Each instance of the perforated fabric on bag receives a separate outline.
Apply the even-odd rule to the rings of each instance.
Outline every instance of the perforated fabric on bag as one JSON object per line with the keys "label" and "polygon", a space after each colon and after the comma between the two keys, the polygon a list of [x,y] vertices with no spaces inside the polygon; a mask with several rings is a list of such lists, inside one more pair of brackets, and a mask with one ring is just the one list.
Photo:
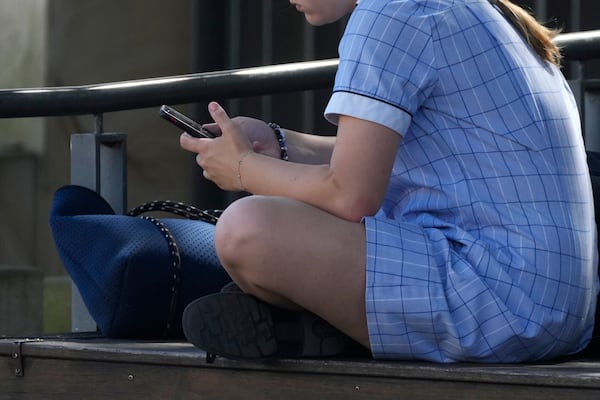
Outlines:
{"label": "perforated fabric on bag", "polygon": [[[152,222],[153,218],[142,218],[124,215],[116,215],[108,203],[94,191],[82,187],[70,185],[58,189],[53,200],[50,216],[50,224],[57,251],[67,271],[79,290],[86,306],[102,334],[108,337],[121,338],[182,338],[181,316],[186,305],[196,298],[218,291],[231,280],[218,261],[213,245],[214,225],[203,221],[174,218],[159,219],[159,223]],[[180,260],[177,266],[173,255],[173,246],[169,244],[168,235],[172,235]],[[166,232],[161,231],[161,223]]]}

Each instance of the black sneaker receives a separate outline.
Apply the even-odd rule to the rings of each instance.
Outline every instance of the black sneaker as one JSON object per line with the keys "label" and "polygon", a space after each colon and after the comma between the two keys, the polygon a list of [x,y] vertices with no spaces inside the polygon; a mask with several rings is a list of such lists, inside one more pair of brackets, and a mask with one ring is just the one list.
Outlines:
{"label": "black sneaker", "polygon": [[233,359],[260,359],[331,356],[343,353],[347,348],[356,346],[355,342],[321,318],[307,311],[291,311],[278,308],[240,291],[223,291],[194,300],[186,308],[183,315],[183,328],[186,338],[197,347],[206,351],[208,363],[214,360],[214,354]]}
{"label": "black sneaker", "polygon": [[228,283],[221,288],[220,292],[239,292],[243,293],[243,292],[239,286],[233,281],[232,281]]}

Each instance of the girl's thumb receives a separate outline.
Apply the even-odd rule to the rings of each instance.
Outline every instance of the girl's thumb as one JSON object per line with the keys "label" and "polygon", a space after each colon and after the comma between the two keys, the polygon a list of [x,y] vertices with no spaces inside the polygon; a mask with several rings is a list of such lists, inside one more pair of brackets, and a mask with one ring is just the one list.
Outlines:
{"label": "girl's thumb", "polygon": [[226,112],[219,104],[219,103],[212,101],[214,102],[210,102],[208,106],[208,110],[211,116],[215,122],[216,123],[221,126],[224,123],[226,123],[230,121],[230,119]]}

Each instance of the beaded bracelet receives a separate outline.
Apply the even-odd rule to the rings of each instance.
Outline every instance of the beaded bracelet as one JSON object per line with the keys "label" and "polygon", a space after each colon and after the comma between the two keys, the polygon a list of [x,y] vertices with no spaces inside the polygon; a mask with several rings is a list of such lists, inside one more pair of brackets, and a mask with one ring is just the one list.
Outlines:
{"label": "beaded bracelet", "polygon": [[271,122],[267,124],[274,132],[280,148],[280,158],[285,161],[289,161],[287,142],[285,134],[281,127],[275,123]]}

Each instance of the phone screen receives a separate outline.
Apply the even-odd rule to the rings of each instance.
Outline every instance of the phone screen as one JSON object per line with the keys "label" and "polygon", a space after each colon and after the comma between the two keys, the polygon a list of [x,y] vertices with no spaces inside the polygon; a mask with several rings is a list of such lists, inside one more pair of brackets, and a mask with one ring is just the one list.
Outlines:
{"label": "phone screen", "polygon": [[200,138],[214,138],[215,135],[203,128],[200,124],[169,106],[163,105],[160,109],[159,113],[163,118],[177,126],[192,136]]}

